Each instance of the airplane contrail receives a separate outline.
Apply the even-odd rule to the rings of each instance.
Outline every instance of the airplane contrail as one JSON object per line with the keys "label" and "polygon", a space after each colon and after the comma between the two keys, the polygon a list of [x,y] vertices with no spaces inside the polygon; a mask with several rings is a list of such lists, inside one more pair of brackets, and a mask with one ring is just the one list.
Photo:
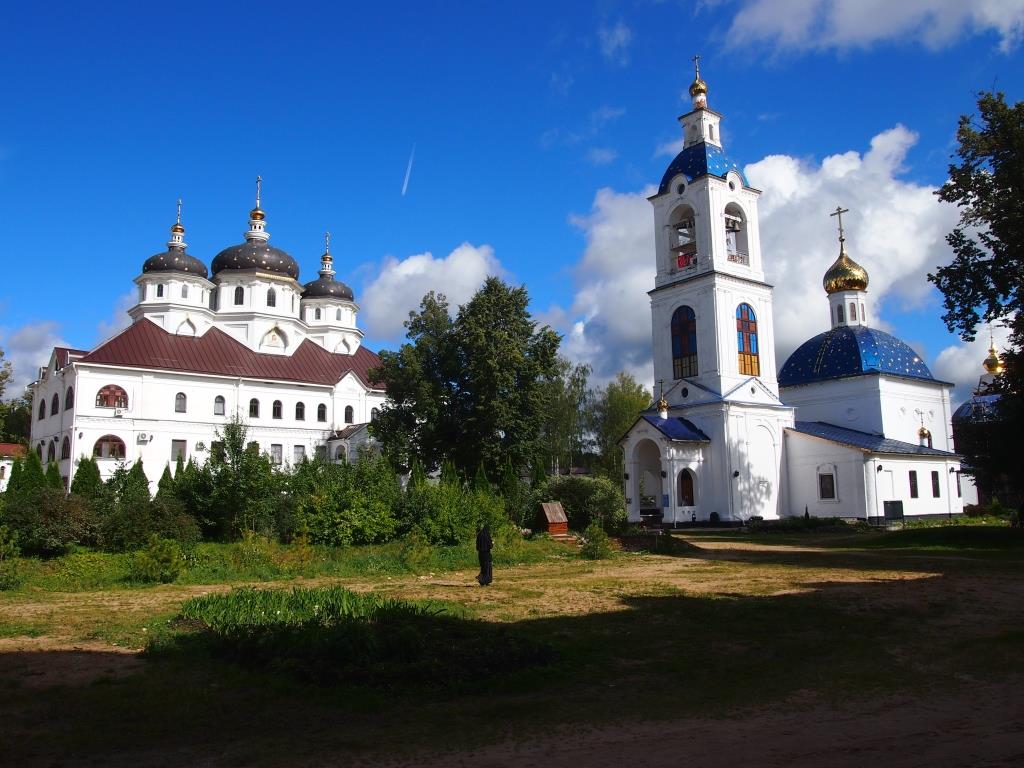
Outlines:
{"label": "airplane contrail", "polygon": [[414,144],[410,155],[404,180],[401,192],[401,196],[405,196],[407,191],[411,175],[415,153],[416,145]]}

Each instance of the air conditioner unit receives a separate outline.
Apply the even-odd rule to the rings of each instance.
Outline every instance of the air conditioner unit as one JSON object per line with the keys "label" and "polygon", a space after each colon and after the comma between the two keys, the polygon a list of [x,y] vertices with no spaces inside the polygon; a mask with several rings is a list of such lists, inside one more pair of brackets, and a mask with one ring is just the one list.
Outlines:
{"label": "air conditioner unit", "polygon": [[150,435],[146,433],[138,433],[137,438],[138,443],[145,443],[150,439]]}
{"label": "air conditioner unit", "polygon": [[115,408],[113,412],[113,417],[118,418],[123,417],[124,413],[124,409],[119,408]]}

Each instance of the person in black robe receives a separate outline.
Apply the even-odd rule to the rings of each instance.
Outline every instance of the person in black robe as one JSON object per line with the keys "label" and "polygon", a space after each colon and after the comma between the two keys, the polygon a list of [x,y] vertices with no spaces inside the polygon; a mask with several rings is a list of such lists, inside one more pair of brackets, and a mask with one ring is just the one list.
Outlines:
{"label": "person in black robe", "polygon": [[476,545],[480,566],[480,572],[477,579],[481,586],[488,586],[492,581],[492,557],[491,552],[493,545],[492,539],[487,525],[483,525],[478,531],[476,539]]}

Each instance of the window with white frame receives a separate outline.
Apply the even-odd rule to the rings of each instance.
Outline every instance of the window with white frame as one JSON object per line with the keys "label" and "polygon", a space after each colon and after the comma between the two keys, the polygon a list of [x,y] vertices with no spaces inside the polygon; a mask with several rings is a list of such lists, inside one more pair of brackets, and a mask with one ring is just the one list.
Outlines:
{"label": "window with white frame", "polygon": [[818,469],[817,477],[818,485],[818,499],[824,501],[837,501],[836,479],[835,465],[824,465]]}
{"label": "window with white frame", "polygon": [[306,454],[305,450],[305,446],[301,445],[295,445],[293,448],[293,463],[297,464],[301,463],[304,459]]}
{"label": "window with white frame", "polygon": [[271,462],[276,465],[280,465],[283,460],[283,446],[280,444],[271,444],[270,451]]}
{"label": "window with white frame", "polygon": [[187,441],[182,439],[172,439],[171,444],[171,460],[176,462],[179,458],[184,462],[187,458]]}

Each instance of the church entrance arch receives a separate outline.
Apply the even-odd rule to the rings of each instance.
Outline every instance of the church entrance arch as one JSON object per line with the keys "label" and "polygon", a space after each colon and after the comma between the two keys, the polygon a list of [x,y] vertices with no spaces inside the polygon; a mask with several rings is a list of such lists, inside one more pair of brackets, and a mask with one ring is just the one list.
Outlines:
{"label": "church entrance arch", "polygon": [[653,440],[643,439],[637,445],[633,454],[638,468],[635,492],[639,502],[641,518],[646,521],[660,522],[663,514],[662,505],[662,497],[664,493],[662,482],[662,471],[661,452],[657,444]]}
{"label": "church entrance arch", "polygon": [[677,476],[677,504],[682,507],[695,507],[694,475],[691,471],[687,469],[682,469]]}

